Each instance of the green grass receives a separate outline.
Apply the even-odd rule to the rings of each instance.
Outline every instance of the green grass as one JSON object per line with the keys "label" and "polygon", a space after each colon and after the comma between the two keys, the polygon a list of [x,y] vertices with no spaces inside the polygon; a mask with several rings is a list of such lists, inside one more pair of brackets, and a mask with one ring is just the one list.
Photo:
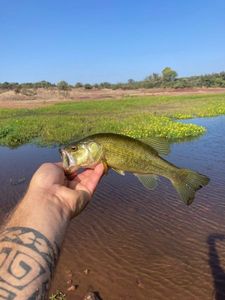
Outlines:
{"label": "green grass", "polygon": [[195,137],[204,133],[206,128],[192,124],[183,124],[175,119],[181,119],[197,117],[210,117],[225,114],[225,94],[205,95],[165,96],[131,97],[127,97],[117,100],[109,100],[78,102],[65,102],[37,109],[0,109],[0,144],[6,146],[15,147],[25,143],[32,142],[46,145],[55,144],[63,144],[83,136],[98,132],[111,132],[122,133],[133,137],[140,138],[150,136],[159,136],[171,139],[183,139],[189,137]]}
{"label": "green grass", "polygon": [[66,300],[66,295],[62,292],[58,290],[57,290],[55,294],[52,294],[49,298],[49,300]]}

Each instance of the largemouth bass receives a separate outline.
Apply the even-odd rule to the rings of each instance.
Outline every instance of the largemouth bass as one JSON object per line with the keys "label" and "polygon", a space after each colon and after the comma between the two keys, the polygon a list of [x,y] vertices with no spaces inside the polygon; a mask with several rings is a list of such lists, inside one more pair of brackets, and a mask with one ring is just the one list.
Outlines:
{"label": "largemouth bass", "polygon": [[92,168],[99,163],[102,162],[106,169],[110,168],[122,175],[126,172],[130,172],[137,176],[138,178],[145,187],[149,189],[154,189],[157,184],[157,179],[159,175],[169,179],[184,202],[189,206],[193,201],[195,196],[195,192],[204,186],[208,184],[209,180],[207,176],[198,173],[188,169],[179,168],[166,160],[159,155],[168,154],[168,148],[166,144],[158,139],[151,138],[146,142],[122,135],[110,133],[98,133],[84,138],[64,148],[60,149],[64,168],[67,174],[71,174],[80,168]]}

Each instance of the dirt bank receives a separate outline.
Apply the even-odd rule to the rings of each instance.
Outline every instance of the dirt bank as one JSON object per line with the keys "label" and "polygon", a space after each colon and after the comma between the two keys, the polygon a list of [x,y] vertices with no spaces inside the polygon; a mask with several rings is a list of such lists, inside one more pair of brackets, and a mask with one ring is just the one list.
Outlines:
{"label": "dirt bank", "polygon": [[225,88],[212,88],[178,89],[147,89],[125,90],[119,89],[115,90],[107,89],[95,89],[87,90],[82,88],[76,89],[75,88],[68,91],[60,91],[56,88],[46,89],[39,88],[41,89],[28,89],[23,91],[19,93],[15,93],[15,91],[0,91],[0,108],[29,108],[38,107],[65,101],[85,101],[89,100],[110,99],[118,99],[122,97],[136,96],[167,95],[177,95],[200,94],[225,93]]}

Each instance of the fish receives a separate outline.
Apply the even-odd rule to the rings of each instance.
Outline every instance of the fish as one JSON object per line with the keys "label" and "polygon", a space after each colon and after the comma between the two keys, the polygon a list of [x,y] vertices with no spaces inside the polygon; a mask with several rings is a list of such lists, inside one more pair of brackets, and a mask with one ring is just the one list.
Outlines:
{"label": "fish", "polygon": [[98,133],[86,137],[67,146],[60,149],[64,170],[67,175],[71,174],[82,168],[94,168],[98,163],[103,163],[106,171],[111,168],[121,175],[125,175],[125,172],[133,173],[145,187],[151,190],[156,188],[159,176],[169,179],[183,201],[186,205],[190,205],[194,200],[196,191],[207,185],[210,180],[208,177],[192,170],[178,167],[168,161],[163,157],[169,153],[169,144],[164,140],[154,137],[143,140],[135,139],[124,135],[112,133]]}

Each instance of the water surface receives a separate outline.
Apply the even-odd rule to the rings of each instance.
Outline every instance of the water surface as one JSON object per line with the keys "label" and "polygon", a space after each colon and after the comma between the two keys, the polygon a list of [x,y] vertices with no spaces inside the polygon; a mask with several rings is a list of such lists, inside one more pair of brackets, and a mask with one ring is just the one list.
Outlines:
{"label": "water surface", "polygon": [[[189,120],[187,121],[207,127],[208,133],[197,140],[178,144],[173,144],[171,154],[166,158],[179,166],[191,168],[209,176],[212,180],[208,186],[197,193],[196,201],[189,207],[184,205],[169,182],[163,178],[155,191],[148,191],[139,183],[135,177],[129,174],[124,177],[110,171],[102,180],[91,204],[82,214],[72,221],[67,233],[54,281],[52,287],[52,291],[60,289],[67,293],[67,299],[80,300],[87,290],[95,290],[99,292],[103,300],[155,300],[167,299],[198,300],[225,299],[225,117]],[[17,202],[22,196],[33,173],[42,162],[59,160],[58,150],[54,148],[41,148],[31,145],[27,145],[14,150],[1,147],[0,152],[1,170],[0,174],[1,208],[0,214],[1,220]],[[73,284],[80,286],[77,290],[70,292],[66,291],[70,283],[66,282],[72,277]],[[83,273],[86,269],[91,271],[87,274]]]}

